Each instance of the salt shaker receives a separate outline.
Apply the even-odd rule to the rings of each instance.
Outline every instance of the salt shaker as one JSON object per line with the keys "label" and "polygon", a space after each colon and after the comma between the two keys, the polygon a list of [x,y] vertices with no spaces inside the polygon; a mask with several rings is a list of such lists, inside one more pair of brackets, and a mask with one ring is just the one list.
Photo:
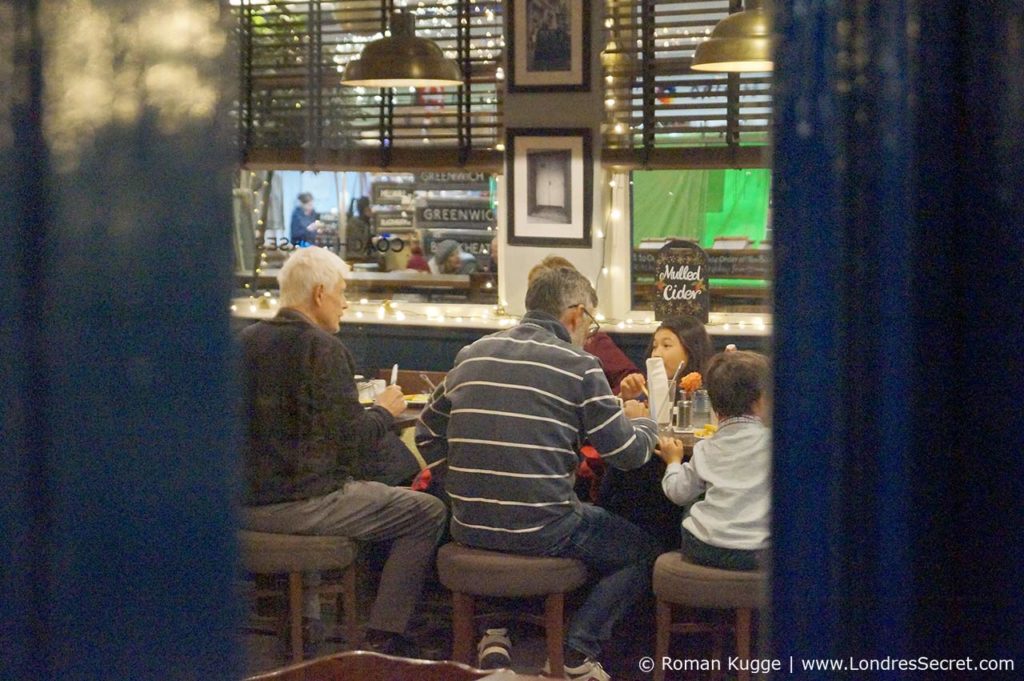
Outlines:
{"label": "salt shaker", "polygon": [[677,403],[678,412],[677,413],[677,419],[674,425],[675,428],[681,430],[685,429],[690,425],[692,403],[691,400],[683,399]]}

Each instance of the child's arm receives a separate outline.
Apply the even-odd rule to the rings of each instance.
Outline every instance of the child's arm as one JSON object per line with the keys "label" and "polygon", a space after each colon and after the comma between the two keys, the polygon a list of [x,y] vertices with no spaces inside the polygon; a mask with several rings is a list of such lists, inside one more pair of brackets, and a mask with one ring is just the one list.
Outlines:
{"label": "child's arm", "polygon": [[705,484],[696,473],[692,460],[681,464],[683,449],[682,442],[673,438],[663,437],[659,439],[660,446],[657,453],[668,466],[662,481],[662,489],[668,499],[678,505],[686,504],[699,496],[704,490]]}

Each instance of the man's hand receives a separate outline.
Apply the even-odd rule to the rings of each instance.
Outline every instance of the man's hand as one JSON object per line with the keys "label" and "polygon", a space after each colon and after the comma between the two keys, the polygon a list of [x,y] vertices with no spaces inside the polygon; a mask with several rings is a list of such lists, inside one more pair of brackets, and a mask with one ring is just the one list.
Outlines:
{"label": "man's hand", "polygon": [[683,443],[678,439],[665,436],[659,436],[658,443],[655,452],[666,464],[681,463],[683,459]]}
{"label": "man's hand", "polygon": [[636,418],[649,416],[649,410],[646,404],[638,402],[634,400],[626,400],[623,405],[623,410],[626,416],[631,419]]}
{"label": "man's hand", "polygon": [[619,395],[625,400],[632,400],[636,399],[641,395],[646,384],[645,377],[641,374],[635,373],[626,376],[621,381],[619,387]]}
{"label": "man's hand", "polygon": [[406,406],[404,396],[400,387],[396,385],[387,386],[375,399],[374,404],[384,408],[396,417],[404,411]]}

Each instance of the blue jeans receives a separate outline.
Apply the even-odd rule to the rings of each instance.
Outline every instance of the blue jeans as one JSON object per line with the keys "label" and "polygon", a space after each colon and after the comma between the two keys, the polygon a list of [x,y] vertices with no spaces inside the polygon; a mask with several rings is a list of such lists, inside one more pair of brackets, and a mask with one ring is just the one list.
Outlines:
{"label": "blue jeans", "polygon": [[573,532],[549,551],[545,555],[578,559],[599,576],[599,580],[570,621],[565,641],[566,646],[591,658],[598,658],[602,643],[611,637],[614,625],[649,591],[653,564],[660,551],[655,541],[639,528],[628,521],[599,507],[583,504],[581,521]]}

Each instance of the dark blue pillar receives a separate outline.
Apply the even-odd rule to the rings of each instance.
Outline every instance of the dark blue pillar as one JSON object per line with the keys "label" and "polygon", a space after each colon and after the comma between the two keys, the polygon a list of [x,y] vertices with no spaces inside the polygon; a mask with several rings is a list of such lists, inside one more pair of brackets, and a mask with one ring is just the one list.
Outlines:
{"label": "dark blue pillar", "polygon": [[[775,494],[773,648],[783,659],[842,658],[1020,658],[1024,653],[1024,552],[1020,538],[1024,533],[1024,428],[1020,428],[1024,329],[1024,153],[1024,7],[1018,2],[998,1],[979,6],[944,0],[927,2],[775,2],[777,32],[774,215],[777,267],[775,299]],[[901,678],[899,671],[857,672],[856,678]],[[801,678],[836,679],[835,672],[800,672]]]}
{"label": "dark blue pillar", "polygon": [[238,607],[234,593],[235,556],[232,503],[236,474],[233,372],[229,325],[232,128],[226,114],[230,99],[231,49],[216,3],[120,0],[100,3],[0,3],[0,223],[4,237],[0,253],[0,387],[3,502],[0,508],[0,624],[3,628],[0,679],[237,679],[241,668],[235,642]]}

